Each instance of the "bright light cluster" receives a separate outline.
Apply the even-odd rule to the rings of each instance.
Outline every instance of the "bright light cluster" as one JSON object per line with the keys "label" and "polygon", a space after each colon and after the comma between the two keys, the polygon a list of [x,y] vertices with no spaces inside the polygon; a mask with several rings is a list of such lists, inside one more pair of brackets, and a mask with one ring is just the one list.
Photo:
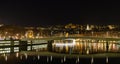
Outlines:
{"label": "bright light cluster", "polygon": [[63,46],[73,47],[75,44],[75,39],[66,39],[64,40],[69,40],[73,42],[71,43],[55,43],[56,47],[65,47]]}

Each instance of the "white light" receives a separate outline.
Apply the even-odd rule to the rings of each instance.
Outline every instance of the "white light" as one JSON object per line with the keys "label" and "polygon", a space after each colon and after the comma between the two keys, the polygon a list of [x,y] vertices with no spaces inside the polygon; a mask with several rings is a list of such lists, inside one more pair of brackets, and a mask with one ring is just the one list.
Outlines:
{"label": "white light", "polygon": [[38,58],[39,61],[40,57],[39,54],[37,58]]}
{"label": "white light", "polygon": [[72,40],[74,42],[70,43],[60,43],[62,42],[58,43],[55,42],[56,47],[60,47],[67,46],[73,47],[75,44],[75,39],[65,39],[68,40]]}
{"label": "white light", "polygon": [[5,58],[6,62],[8,59],[8,57],[6,55]]}
{"label": "white light", "polygon": [[93,64],[94,60],[94,58],[92,56],[91,63],[92,64]]}
{"label": "white light", "polygon": [[67,46],[73,46],[73,43],[65,43],[67,44],[60,43],[56,43],[56,47]]}
{"label": "white light", "polygon": [[16,57],[18,58],[19,57],[19,53],[16,53]]}
{"label": "white light", "polygon": [[86,53],[89,54],[89,50],[87,49]]}
{"label": "white light", "polygon": [[51,57],[51,62],[52,60],[52,55]]}
{"label": "white light", "polygon": [[77,60],[79,63],[79,58]]}
{"label": "white light", "polygon": [[106,63],[108,63],[108,57],[106,57]]}
{"label": "white light", "polygon": [[66,61],[66,57],[64,55],[64,63]]}
{"label": "white light", "polygon": [[79,63],[79,56],[76,60],[76,63]]}
{"label": "white light", "polygon": [[26,53],[25,52],[25,57],[27,60],[27,56],[28,57]]}

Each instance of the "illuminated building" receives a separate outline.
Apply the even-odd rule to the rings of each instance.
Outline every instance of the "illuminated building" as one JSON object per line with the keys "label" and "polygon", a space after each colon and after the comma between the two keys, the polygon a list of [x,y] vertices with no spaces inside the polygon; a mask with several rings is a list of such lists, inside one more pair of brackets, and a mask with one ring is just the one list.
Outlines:
{"label": "illuminated building", "polygon": [[89,25],[87,25],[86,30],[91,30],[91,27],[90,29]]}
{"label": "illuminated building", "polygon": [[34,37],[33,32],[32,30],[28,30],[26,33],[26,37],[29,38],[33,38]]}

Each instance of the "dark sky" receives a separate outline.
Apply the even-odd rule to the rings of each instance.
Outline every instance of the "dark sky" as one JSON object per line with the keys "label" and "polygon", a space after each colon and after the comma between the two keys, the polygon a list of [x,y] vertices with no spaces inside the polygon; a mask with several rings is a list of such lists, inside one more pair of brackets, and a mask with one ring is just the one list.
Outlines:
{"label": "dark sky", "polygon": [[107,1],[75,1],[47,1],[29,0],[28,1],[22,0],[11,1],[11,0],[9,1],[4,1],[0,2],[0,23],[9,24],[23,25],[28,26],[32,26],[47,25],[64,24],[72,23],[79,24],[120,24],[120,7],[119,2]]}

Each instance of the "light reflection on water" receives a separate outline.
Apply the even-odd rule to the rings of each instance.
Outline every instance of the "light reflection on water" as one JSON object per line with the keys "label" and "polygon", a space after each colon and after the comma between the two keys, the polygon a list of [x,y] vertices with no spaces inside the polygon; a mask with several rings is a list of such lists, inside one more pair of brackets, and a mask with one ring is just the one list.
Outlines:
{"label": "light reflection on water", "polygon": [[[25,63],[26,64],[31,64],[29,63],[35,64],[46,63],[44,62],[51,64],[57,63],[60,64],[64,63],[65,64],[70,64],[68,63],[77,64],[87,64],[85,63],[92,64],[96,64],[97,62],[101,62],[103,64],[103,63],[108,64],[113,64],[111,63],[118,64],[113,62],[119,62],[119,64],[120,64],[120,61],[119,60],[120,58],[114,58],[116,59],[113,61],[109,61],[113,58],[108,57],[100,58],[96,58],[92,56],[93,57],[86,58],[82,58],[78,56],[79,57],[69,58],[66,56],[61,57],[49,56],[43,56],[37,55],[31,56],[27,54],[21,55],[18,53],[14,53],[16,54],[11,55],[13,54],[9,55],[5,54],[4,53],[2,57],[5,59],[2,60],[0,58],[0,62],[3,62],[3,60],[6,62],[10,62],[9,60],[10,60],[14,62],[16,62],[16,64],[18,64],[18,62],[21,64]],[[0,63],[0,64],[4,64],[5,63]],[[14,60],[11,60],[11,59],[12,56],[12,59]],[[117,60],[119,61],[116,61]]]}
{"label": "light reflection on water", "polygon": [[77,62],[79,62],[79,58],[78,56]]}
{"label": "light reflection on water", "polygon": [[49,62],[49,58],[47,56],[47,62]]}
{"label": "light reflection on water", "polygon": [[16,55],[17,59],[19,57],[19,53],[17,51]]}
{"label": "light reflection on water", "polygon": [[106,57],[106,63],[110,62],[108,61],[108,57]]}
{"label": "light reflection on water", "polygon": [[66,61],[66,57],[64,55],[64,63]]}
{"label": "light reflection on water", "polygon": [[24,54],[26,59],[27,59],[28,55],[26,53]]}
{"label": "light reflection on water", "polygon": [[9,60],[8,59],[8,56],[5,56],[5,61]]}
{"label": "light reflection on water", "polygon": [[61,59],[61,63],[63,63],[63,59]]}
{"label": "light reflection on water", "polygon": [[20,55],[20,59],[22,60],[22,55]]}
{"label": "light reflection on water", "polygon": [[51,62],[52,60],[52,55],[51,57]]}
{"label": "light reflection on water", "polygon": [[94,58],[92,56],[91,60],[91,64],[95,63],[94,62]]}
{"label": "light reflection on water", "polygon": [[40,57],[40,56],[38,55],[37,57],[39,61]]}

